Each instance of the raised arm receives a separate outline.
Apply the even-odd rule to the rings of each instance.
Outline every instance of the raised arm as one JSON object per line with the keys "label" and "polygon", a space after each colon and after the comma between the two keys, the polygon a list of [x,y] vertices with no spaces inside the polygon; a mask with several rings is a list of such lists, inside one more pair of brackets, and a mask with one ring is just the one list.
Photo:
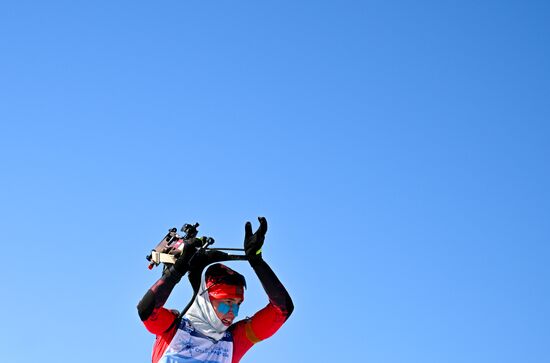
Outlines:
{"label": "raised arm", "polygon": [[138,304],[137,308],[140,318],[144,323],[147,329],[154,334],[161,334],[169,328],[177,317],[177,314],[163,307],[175,286],[187,272],[189,268],[189,262],[196,251],[194,244],[190,243],[185,245],[182,255],[178,259],[175,264],[166,269],[162,276],[146,293]]}
{"label": "raised arm", "polygon": [[278,309],[285,320],[290,316],[294,309],[294,305],[290,296],[285,288],[268,264],[261,258],[250,263],[259,279],[269,299],[270,304]]}
{"label": "raised arm", "polygon": [[259,217],[260,226],[256,232],[252,234],[252,227],[250,221],[245,224],[245,235],[244,248],[250,264],[258,277],[269,299],[271,305],[278,309],[285,320],[290,316],[294,308],[293,303],[287,291],[268,264],[263,260],[261,250],[265,239],[265,235],[267,231],[267,220],[263,217]]}
{"label": "raised arm", "polygon": [[289,294],[278,278],[268,264],[262,258],[261,250],[267,229],[267,222],[264,217],[259,217],[260,228],[252,235],[252,228],[249,222],[245,225],[245,251],[251,266],[258,277],[268,297],[269,301],[266,307],[257,312],[252,318],[238,322],[233,328],[234,340],[235,344],[234,349],[234,358],[238,361],[252,345],[268,338],[274,334],[285,322],[294,310],[294,306]]}

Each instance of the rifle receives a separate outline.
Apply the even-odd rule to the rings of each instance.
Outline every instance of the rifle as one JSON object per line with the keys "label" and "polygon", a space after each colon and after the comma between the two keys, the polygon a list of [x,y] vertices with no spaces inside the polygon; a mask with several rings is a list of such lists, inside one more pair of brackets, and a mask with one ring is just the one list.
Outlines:
{"label": "rifle", "polygon": [[[205,267],[213,263],[233,260],[248,261],[247,255],[232,254],[223,251],[244,251],[244,249],[238,248],[215,248],[209,247],[216,242],[212,237],[203,236],[199,238],[203,243],[192,258],[190,262],[193,266],[188,273],[188,278],[193,290],[193,296],[187,305],[179,315],[177,323],[192,304],[198,293],[201,279],[201,274]],[[174,264],[182,252],[186,242],[197,237],[198,231],[199,223],[192,224],[184,224],[180,231],[185,233],[183,236],[179,235],[175,227],[170,229],[166,235],[157,245],[146,258],[150,263],[148,267],[150,270],[162,263],[163,265],[163,274],[170,265]]]}
{"label": "rifle", "polygon": [[[164,264],[163,271],[170,265],[175,263],[177,259],[181,254],[186,243],[191,240],[197,238],[199,223],[191,224],[185,223],[179,231],[184,232],[183,236],[177,233],[177,228],[171,228],[166,235],[157,245],[146,258],[150,263],[148,267],[150,270],[162,263]],[[205,254],[214,256],[215,262],[231,260],[247,260],[247,257],[243,255],[236,255],[223,252],[221,251],[244,251],[244,249],[238,248],[210,248],[216,241],[211,237],[203,236],[199,238],[202,244],[196,254]],[[223,253],[207,253],[217,251]]]}

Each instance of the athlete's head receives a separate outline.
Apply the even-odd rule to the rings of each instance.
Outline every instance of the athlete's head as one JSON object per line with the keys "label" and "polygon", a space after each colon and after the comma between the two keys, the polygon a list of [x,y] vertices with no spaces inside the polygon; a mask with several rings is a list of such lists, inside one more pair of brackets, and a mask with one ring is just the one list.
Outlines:
{"label": "athlete's head", "polygon": [[208,292],[209,298],[216,314],[225,326],[230,326],[235,318],[238,314],[239,307],[244,299],[244,290],[246,283],[244,276],[222,264],[218,263],[209,267],[205,273],[206,288]]}

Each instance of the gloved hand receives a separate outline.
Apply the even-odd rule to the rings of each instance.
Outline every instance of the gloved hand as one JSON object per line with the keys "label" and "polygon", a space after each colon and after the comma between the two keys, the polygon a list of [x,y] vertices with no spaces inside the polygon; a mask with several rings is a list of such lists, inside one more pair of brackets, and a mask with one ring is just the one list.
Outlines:
{"label": "gloved hand", "polygon": [[184,248],[181,254],[176,261],[174,265],[174,269],[181,274],[185,274],[190,268],[189,263],[198,250],[202,246],[203,242],[201,238],[193,238],[183,242],[185,243]]}
{"label": "gloved hand", "polygon": [[258,217],[260,224],[259,228],[257,230],[253,235],[252,230],[252,226],[250,222],[246,222],[245,227],[245,232],[244,245],[245,253],[249,261],[253,262],[261,258],[261,249],[264,242],[265,236],[267,229],[267,221],[265,217]]}

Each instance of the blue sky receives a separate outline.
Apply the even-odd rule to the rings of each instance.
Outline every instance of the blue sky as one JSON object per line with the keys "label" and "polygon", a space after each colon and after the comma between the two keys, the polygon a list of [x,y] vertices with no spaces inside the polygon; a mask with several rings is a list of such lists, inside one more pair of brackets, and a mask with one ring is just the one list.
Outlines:
{"label": "blue sky", "polygon": [[[295,314],[273,338],[254,347],[241,362],[331,362],[430,363],[545,362],[550,355],[549,244],[550,28],[550,6],[545,1],[199,1],[129,2],[22,1],[0,3],[0,226],[4,257],[0,355],[3,361],[80,362],[149,362],[153,338],[141,326],[134,306],[160,273],[147,270],[144,257],[169,228],[199,221],[201,234],[215,237],[218,247],[241,247],[245,222],[264,214],[270,223],[263,255],[287,287],[296,304]],[[246,263],[234,265],[250,282],[241,316],[250,315],[266,303],[265,295]],[[191,294],[183,282],[169,299],[169,307],[182,308]]]}

